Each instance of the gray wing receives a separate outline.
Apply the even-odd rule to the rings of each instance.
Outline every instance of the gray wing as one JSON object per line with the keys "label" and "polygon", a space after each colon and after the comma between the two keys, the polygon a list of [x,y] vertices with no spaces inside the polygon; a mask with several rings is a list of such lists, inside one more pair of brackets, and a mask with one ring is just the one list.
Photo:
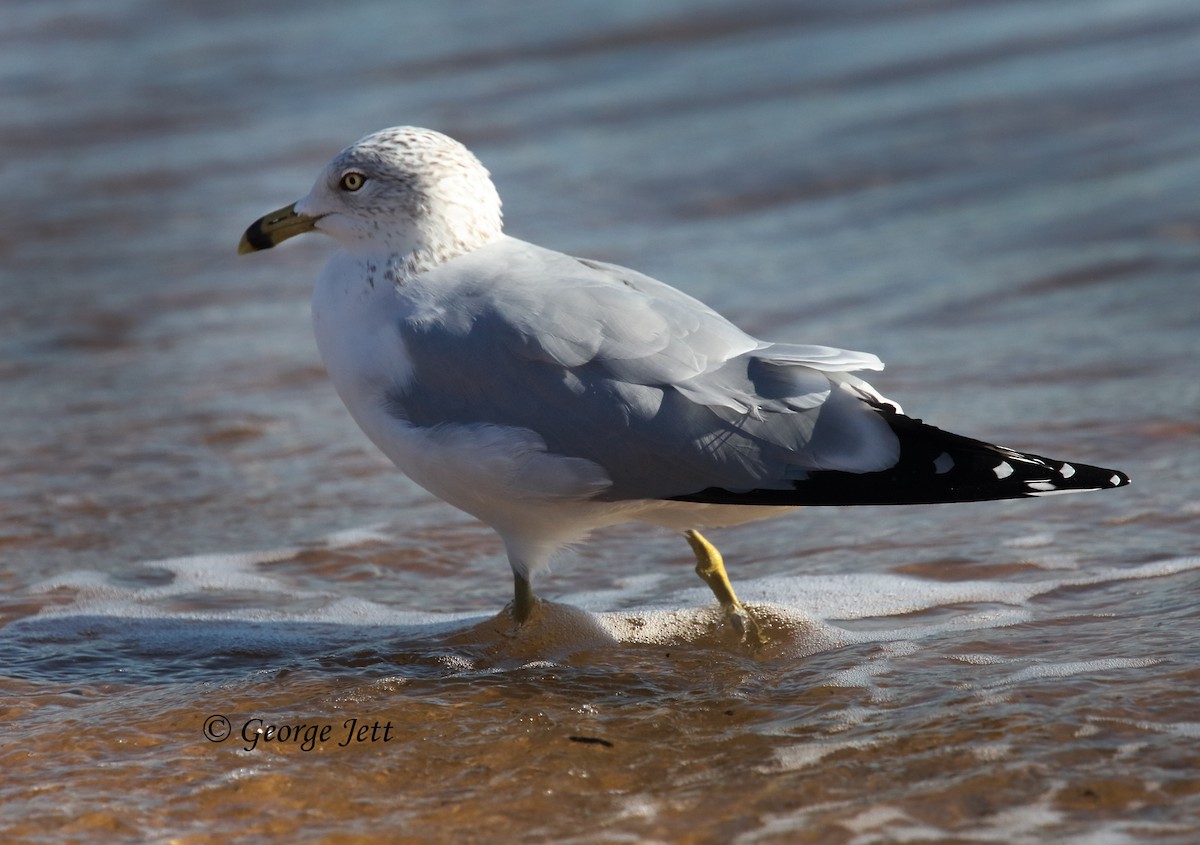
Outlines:
{"label": "gray wing", "polygon": [[427,272],[421,281],[428,296],[423,307],[398,326],[415,368],[412,383],[388,397],[391,412],[415,425],[490,424],[527,428],[537,433],[552,453],[587,459],[603,467],[613,483],[601,496],[610,499],[679,497],[716,487],[732,491],[788,488],[814,470],[877,471],[896,463],[898,440],[876,410],[883,399],[849,371],[882,367],[875,356],[825,347],[769,344],[754,339],[696,300],[654,279],[617,266],[576,259],[508,238]]}

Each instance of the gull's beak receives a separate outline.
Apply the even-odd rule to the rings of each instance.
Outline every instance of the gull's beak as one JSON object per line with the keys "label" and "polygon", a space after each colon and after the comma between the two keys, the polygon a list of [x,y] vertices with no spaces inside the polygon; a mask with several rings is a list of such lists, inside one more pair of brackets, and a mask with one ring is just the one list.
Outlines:
{"label": "gull's beak", "polygon": [[292,237],[315,229],[316,223],[319,218],[297,213],[293,204],[261,217],[244,232],[238,247],[238,255],[271,248]]}

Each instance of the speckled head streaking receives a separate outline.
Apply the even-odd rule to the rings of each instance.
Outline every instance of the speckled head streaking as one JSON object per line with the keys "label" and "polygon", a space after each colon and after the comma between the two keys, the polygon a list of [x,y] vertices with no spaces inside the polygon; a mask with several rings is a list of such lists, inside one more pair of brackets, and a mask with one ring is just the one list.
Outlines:
{"label": "speckled head streaking", "polygon": [[500,236],[502,229],[501,201],[486,169],[466,147],[441,133],[417,127],[393,127],[369,135],[340,152],[319,176],[306,198],[260,219],[248,229],[239,248],[239,253],[269,248],[297,234],[316,229],[333,237],[348,250],[401,256],[411,269],[424,270],[480,247]]}

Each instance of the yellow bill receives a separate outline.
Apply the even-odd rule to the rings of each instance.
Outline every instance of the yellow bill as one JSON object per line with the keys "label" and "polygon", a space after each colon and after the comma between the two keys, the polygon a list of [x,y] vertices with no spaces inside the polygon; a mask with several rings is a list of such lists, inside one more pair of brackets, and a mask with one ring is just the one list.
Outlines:
{"label": "yellow bill", "polygon": [[239,255],[271,248],[294,236],[313,230],[319,218],[297,213],[293,204],[262,217],[253,223],[244,233],[239,243],[238,250]]}

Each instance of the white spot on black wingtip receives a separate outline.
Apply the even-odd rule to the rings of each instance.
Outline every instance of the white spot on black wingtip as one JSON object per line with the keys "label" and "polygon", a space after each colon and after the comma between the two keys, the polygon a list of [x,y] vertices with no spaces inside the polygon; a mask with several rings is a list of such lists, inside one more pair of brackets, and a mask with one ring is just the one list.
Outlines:
{"label": "white spot on black wingtip", "polygon": [[1039,492],[1049,492],[1057,489],[1057,486],[1053,482],[1047,481],[1031,481],[1026,484],[1031,490]]}
{"label": "white spot on black wingtip", "polygon": [[954,459],[946,452],[942,452],[934,461],[934,472],[939,475],[949,472],[955,465]]}
{"label": "white spot on black wingtip", "polygon": [[1115,487],[1120,486],[1124,481],[1121,475],[1113,475],[1110,480],[1110,483]]}
{"label": "white spot on black wingtip", "polygon": [[1012,466],[1006,461],[1003,461],[993,469],[993,471],[997,478],[1002,480],[1012,475],[1014,471]]}
{"label": "white spot on black wingtip", "polygon": [[1076,474],[1075,468],[1068,463],[1063,463],[1059,470],[1059,474],[1066,478],[1070,478]]}

